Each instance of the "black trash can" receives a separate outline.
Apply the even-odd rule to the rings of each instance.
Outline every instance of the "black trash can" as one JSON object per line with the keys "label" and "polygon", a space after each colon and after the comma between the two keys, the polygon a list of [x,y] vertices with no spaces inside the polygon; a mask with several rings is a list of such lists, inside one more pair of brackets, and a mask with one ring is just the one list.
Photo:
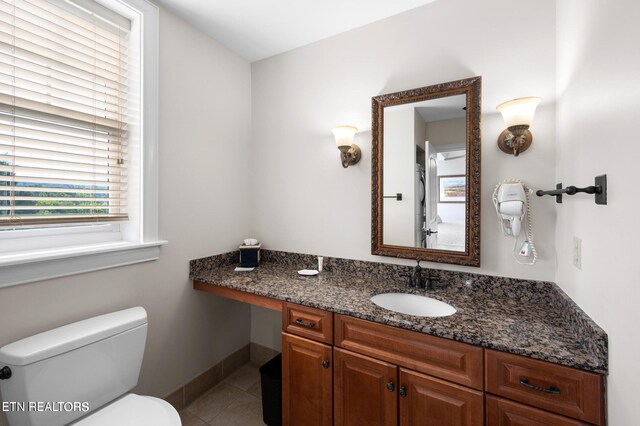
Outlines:
{"label": "black trash can", "polygon": [[262,400],[263,418],[264,423],[269,426],[281,426],[282,422],[282,355],[280,354],[275,357],[260,367]]}

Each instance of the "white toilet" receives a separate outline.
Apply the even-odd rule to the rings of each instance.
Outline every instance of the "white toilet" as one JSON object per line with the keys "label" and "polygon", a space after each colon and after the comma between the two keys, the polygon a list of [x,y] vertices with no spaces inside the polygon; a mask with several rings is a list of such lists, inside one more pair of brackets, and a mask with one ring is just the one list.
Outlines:
{"label": "white toilet", "polygon": [[0,348],[0,391],[6,408],[8,403],[10,410],[6,412],[10,426],[59,426],[71,424],[78,426],[181,426],[179,415],[171,405],[161,399],[128,393],[137,383],[144,353],[147,330],[147,315],[143,307],[135,307],[74,323],[23,339]]}

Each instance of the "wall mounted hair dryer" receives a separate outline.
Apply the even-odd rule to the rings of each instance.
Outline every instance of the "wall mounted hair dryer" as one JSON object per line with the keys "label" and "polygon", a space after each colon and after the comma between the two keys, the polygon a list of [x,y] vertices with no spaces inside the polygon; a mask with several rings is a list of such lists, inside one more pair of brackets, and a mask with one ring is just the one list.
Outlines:
{"label": "wall mounted hair dryer", "polygon": [[[519,263],[533,265],[537,259],[537,252],[533,242],[533,235],[531,223],[530,202],[530,197],[532,190],[519,180],[509,179],[498,184],[495,189],[493,195],[493,201],[504,235],[514,237],[514,254],[515,258]],[[518,244],[518,237],[521,235],[522,223],[526,221],[526,234],[521,244]],[[523,262],[523,258],[528,260]]]}
{"label": "wall mounted hair dryer", "polygon": [[523,186],[519,183],[502,183],[497,189],[496,202],[497,200],[496,208],[498,213],[502,220],[503,232],[507,235],[511,235],[516,237],[520,235],[522,221],[525,215],[525,211],[526,195]]}

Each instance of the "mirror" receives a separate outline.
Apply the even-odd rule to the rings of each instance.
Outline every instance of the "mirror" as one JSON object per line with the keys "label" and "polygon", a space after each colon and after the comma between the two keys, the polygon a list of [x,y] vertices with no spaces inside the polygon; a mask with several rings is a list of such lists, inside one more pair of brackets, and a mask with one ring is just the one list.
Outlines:
{"label": "mirror", "polygon": [[481,76],[472,78],[379,96],[372,98],[372,254],[480,267],[480,114]]}

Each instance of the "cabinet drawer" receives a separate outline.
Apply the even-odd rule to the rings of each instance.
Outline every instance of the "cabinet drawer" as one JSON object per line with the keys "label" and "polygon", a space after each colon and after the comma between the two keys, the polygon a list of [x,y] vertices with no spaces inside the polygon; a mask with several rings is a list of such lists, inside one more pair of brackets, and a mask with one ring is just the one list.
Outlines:
{"label": "cabinet drawer", "polygon": [[546,426],[550,425],[559,426],[589,426],[589,424],[579,421],[514,402],[504,399],[488,395],[486,398],[486,424],[493,426]]}
{"label": "cabinet drawer", "polygon": [[604,401],[604,377],[601,375],[520,356],[486,349],[485,359],[486,365],[486,391],[550,411],[599,425],[603,425],[605,416]]}
{"label": "cabinet drawer", "polygon": [[282,319],[283,323],[282,327],[283,331],[325,343],[333,344],[333,313],[331,312],[295,304],[285,303],[283,307],[283,312]]}
{"label": "cabinet drawer", "polygon": [[335,315],[336,328],[335,333],[335,345],[382,360],[394,363],[401,366],[460,384],[482,390],[482,383],[483,371],[482,366],[483,352],[482,348],[424,334],[341,315]]}

